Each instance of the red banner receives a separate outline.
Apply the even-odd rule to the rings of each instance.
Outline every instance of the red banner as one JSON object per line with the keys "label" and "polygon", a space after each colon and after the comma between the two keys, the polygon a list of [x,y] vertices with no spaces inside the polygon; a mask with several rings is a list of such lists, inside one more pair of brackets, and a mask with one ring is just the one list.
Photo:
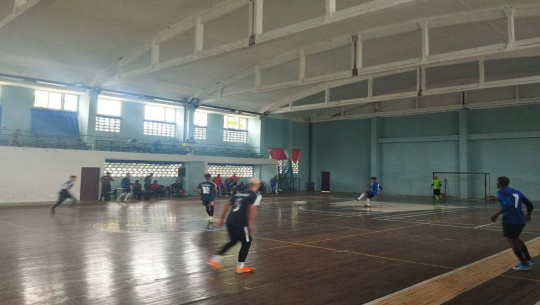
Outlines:
{"label": "red banner", "polygon": [[297,163],[299,159],[300,151],[300,149],[292,149],[292,161],[295,163]]}
{"label": "red banner", "polygon": [[272,148],[268,151],[270,152],[270,156],[272,159],[281,160],[286,160],[288,159],[283,148]]}

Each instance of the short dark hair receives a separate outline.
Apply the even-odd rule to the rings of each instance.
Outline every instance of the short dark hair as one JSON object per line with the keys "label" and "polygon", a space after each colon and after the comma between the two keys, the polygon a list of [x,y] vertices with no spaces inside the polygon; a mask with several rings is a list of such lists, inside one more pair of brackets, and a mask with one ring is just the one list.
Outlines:
{"label": "short dark hair", "polygon": [[210,179],[211,178],[211,174],[208,173],[204,175],[205,179]]}
{"label": "short dark hair", "polygon": [[510,183],[510,179],[508,177],[502,176],[497,178],[497,184],[502,187],[510,186],[509,185]]}
{"label": "short dark hair", "polygon": [[72,175],[71,174],[70,178],[76,178],[78,176]]}
{"label": "short dark hair", "polygon": [[377,180],[377,178],[375,177],[371,177],[372,180]]}

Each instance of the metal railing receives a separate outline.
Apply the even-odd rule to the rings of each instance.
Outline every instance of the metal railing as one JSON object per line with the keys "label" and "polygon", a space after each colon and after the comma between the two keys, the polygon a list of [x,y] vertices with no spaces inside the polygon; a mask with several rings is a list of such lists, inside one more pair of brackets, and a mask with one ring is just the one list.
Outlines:
{"label": "metal railing", "polygon": [[[146,139],[137,139],[137,141],[130,141],[132,138],[98,136],[88,135],[78,135],[78,136],[62,134],[27,131],[20,131],[21,135],[22,147],[57,149],[86,150],[99,151],[127,152],[140,153],[185,155],[193,155],[227,157],[246,158],[265,159],[269,159],[269,150],[265,148],[257,147],[244,146],[232,144],[225,145],[205,144],[193,142],[183,142],[176,140],[169,141]],[[17,141],[12,141],[12,134],[16,131],[4,128],[0,130],[0,146],[19,146]]]}

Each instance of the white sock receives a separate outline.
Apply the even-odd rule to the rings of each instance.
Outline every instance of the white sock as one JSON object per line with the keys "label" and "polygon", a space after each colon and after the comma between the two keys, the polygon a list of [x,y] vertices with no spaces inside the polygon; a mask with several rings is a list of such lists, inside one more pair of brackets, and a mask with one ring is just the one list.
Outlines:
{"label": "white sock", "polygon": [[244,267],[245,263],[243,262],[237,262],[237,268],[240,269]]}
{"label": "white sock", "polygon": [[366,200],[366,205],[369,206],[370,206],[370,200],[368,197]]}
{"label": "white sock", "polygon": [[223,256],[219,255],[213,255],[211,259],[214,261],[221,263]]}
{"label": "white sock", "polygon": [[358,200],[360,200],[364,198],[365,196],[365,195],[363,192],[360,196],[359,198],[358,196]]}
{"label": "white sock", "polygon": [[132,194],[131,193],[127,193],[125,197],[124,201],[128,201],[130,198]]}

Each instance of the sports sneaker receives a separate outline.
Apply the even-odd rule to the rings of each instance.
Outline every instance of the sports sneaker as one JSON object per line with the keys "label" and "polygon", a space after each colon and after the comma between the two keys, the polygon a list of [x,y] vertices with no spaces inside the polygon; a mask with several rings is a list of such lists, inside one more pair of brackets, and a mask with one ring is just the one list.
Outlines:
{"label": "sports sneaker", "polygon": [[222,268],[222,264],[221,263],[211,259],[208,259],[206,262],[207,265],[213,270],[218,270]]}
{"label": "sports sneaker", "polygon": [[360,199],[356,198],[356,201],[360,201]]}
{"label": "sports sneaker", "polygon": [[530,268],[530,266],[528,265],[524,265],[520,263],[520,264],[517,265],[513,267],[513,270],[518,270],[520,271],[525,270],[529,270]]}
{"label": "sports sneaker", "polygon": [[244,266],[243,268],[239,268],[235,267],[235,272],[238,273],[249,273],[255,271],[255,269],[250,267]]}
{"label": "sports sneaker", "polygon": [[52,215],[53,214],[55,213],[55,209],[53,208],[52,207],[50,211]]}
{"label": "sports sneaker", "polygon": [[531,259],[527,261],[527,263],[529,266],[534,264],[535,262],[532,258]]}
{"label": "sports sneaker", "polygon": [[214,223],[214,219],[212,218],[208,218],[208,223]]}
{"label": "sports sneaker", "polygon": [[364,205],[364,207],[370,207],[370,205],[366,205],[368,204]]}

